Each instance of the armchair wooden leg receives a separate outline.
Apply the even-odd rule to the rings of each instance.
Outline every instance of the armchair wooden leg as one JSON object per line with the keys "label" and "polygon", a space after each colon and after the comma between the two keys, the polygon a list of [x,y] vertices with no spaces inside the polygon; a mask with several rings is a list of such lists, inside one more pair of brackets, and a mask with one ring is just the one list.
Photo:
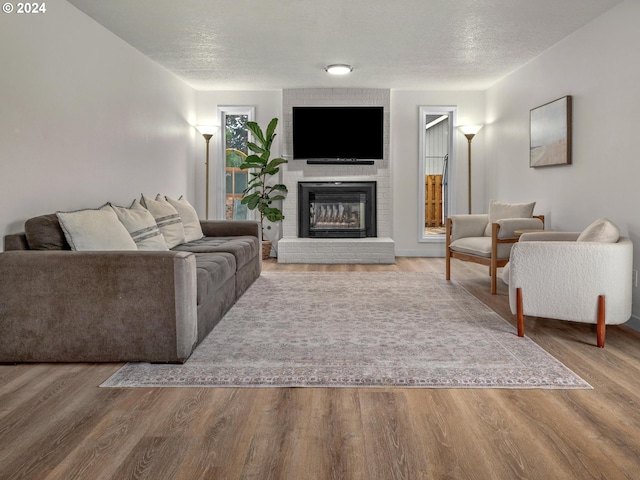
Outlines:
{"label": "armchair wooden leg", "polygon": [[492,264],[490,268],[491,282],[491,291],[492,295],[497,293],[497,268],[496,264],[492,262]]}
{"label": "armchair wooden leg", "polygon": [[499,224],[495,223],[492,223],[492,231],[491,254],[490,268],[491,282],[491,294],[497,294],[497,278],[498,248],[498,238]]}
{"label": "armchair wooden leg", "polygon": [[446,274],[445,276],[446,280],[450,280],[451,260],[449,249],[447,247],[446,252]]}
{"label": "armchair wooden leg", "polygon": [[524,337],[524,317],[523,310],[522,293],[521,288],[516,288],[516,305],[517,327],[518,337]]}
{"label": "armchair wooden leg", "polygon": [[445,246],[446,268],[446,272],[445,276],[446,280],[450,280],[450,274],[451,264],[450,266],[451,256],[450,248],[451,238],[452,222],[451,218],[447,218],[445,225],[446,225],[445,232],[446,230],[445,239]]}
{"label": "armchair wooden leg", "polygon": [[605,332],[606,328],[605,317],[605,299],[604,295],[600,295],[598,298],[597,323],[597,346],[600,348],[604,348],[605,340]]}

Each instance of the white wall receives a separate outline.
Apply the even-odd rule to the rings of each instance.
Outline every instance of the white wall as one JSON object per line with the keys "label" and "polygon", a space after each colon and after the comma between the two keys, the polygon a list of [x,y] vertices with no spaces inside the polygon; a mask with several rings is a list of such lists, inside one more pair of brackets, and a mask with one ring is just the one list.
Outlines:
{"label": "white wall", "polygon": [[22,231],[26,218],[59,210],[97,207],[108,201],[126,206],[141,193],[154,196],[158,191],[171,196],[183,194],[192,202],[194,181],[194,150],[196,133],[189,123],[195,121],[195,91],[66,2],[54,2],[43,15],[0,15],[0,207],[0,235]]}
{"label": "white wall", "polygon": [[[393,228],[392,237],[396,244],[396,256],[444,256],[444,240],[434,243],[418,243],[419,228],[418,221],[419,183],[425,181],[419,178],[419,106],[457,106],[457,125],[482,123],[485,116],[484,103],[484,92],[474,91],[411,91],[391,90],[391,147],[393,210]],[[467,139],[455,130],[454,152],[450,154],[452,173],[455,183],[456,196],[449,211],[450,214],[467,213],[468,202],[467,197],[468,176],[467,159],[468,146]],[[485,193],[485,184],[486,158],[484,152],[484,133],[482,129],[473,140],[472,149],[472,212],[486,214],[488,203]]]}
{"label": "white wall", "polygon": [[[598,217],[608,217],[618,225],[624,235],[630,236],[635,245],[634,268],[640,268],[640,160],[638,156],[638,136],[636,131],[640,118],[640,64],[637,60],[640,43],[640,1],[628,0],[598,18],[495,85],[486,92],[487,112],[485,134],[486,140],[488,195],[506,201],[521,201],[535,199],[537,203],[536,212],[547,215],[547,227],[551,229],[580,231]],[[573,95],[573,165],[529,169],[529,110],[565,95]],[[634,317],[640,317],[640,289],[634,288]]]}

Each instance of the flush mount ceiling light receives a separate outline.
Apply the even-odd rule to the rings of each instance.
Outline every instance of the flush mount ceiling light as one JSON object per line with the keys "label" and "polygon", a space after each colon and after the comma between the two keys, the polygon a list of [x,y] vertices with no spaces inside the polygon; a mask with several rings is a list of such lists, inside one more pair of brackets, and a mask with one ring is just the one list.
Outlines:
{"label": "flush mount ceiling light", "polygon": [[330,74],[335,75],[345,75],[350,73],[353,69],[352,65],[342,64],[332,64],[324,67],[325,71]]}

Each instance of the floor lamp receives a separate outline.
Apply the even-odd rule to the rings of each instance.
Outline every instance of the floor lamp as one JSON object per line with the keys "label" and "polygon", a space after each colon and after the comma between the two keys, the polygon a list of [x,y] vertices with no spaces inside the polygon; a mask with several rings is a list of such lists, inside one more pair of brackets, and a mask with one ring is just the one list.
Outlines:
{"label": "floor lamp", "polygon": [[205,139],[206,143],[206,162],[205,160],[206,169],[205,178],[206,176],[205,199],[205,219],[209,219],[209,156],[209,144],[210,140],[213,136],[217,130],[217,126],[198,126],[197,128]]}
{"label": "floor lamp", "polygon": [[468,141],[468,213],[471,214],[472,212],[472,206],[471,187],[472,183],[471,174],[471,144],[472,140],[475,135],[482,127],[482,125],[464,125],[457,128],[464,134]]}

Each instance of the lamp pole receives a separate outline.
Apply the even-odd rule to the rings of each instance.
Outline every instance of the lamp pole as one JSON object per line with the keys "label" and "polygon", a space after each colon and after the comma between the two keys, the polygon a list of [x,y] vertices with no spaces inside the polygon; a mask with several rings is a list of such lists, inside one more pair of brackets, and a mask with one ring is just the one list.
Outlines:
{"label": "lamp pole", "polygon": [[209,150],[210,140],[216,133],[219,127],[214,125],[199,125],[201,126],[196,126],[197,130],[202,134],[206,142],[206,159],[205,163],[206,167],[206,175],[205,208],[205,217],[208,221],[209,217],[209,183],[210,179],[209,158]]}
{"label": "lamp pole", "polygon": [[205,163],[206,167],[206,171],[205,175],[206,177],[205,206],[205,217],[208,221],[209,217],[209,142],[213,135],[208,133],[204,133],[203,136],[206,141],[206,159]]}
{"label": "lamp pole", "polygon": [[471,187],[472,183],[471,174],[471,148],[472,140],[475,135],[474,133],[466,133],[465,136],[468,141],[468,213],[471,214],[472,212],[472,202],[471,197],[472,199],[471,193],[472,189]]}
{"label": "lamp pole", "polygon": [[457,128],[464,134],[468,141],[468,213],[471,214],[472,212],[472,198],[471,191],[472,193],[471,160],[471,146],[472,140],[477,132],[482,128],[482,125],[464,125]]}

